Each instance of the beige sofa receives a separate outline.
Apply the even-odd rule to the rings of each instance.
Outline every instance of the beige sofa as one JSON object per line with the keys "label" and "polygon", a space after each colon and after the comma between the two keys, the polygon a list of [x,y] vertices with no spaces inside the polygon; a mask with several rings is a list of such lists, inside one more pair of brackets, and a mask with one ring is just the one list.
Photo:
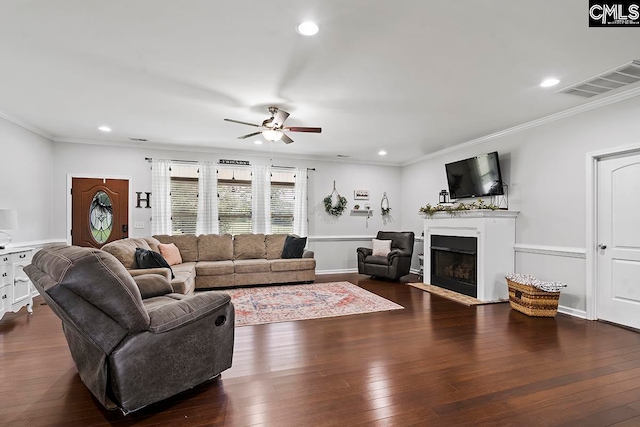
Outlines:
{"label": "beige sofa", "polygon": [[313,282],[315,278],[315,266],[314,252],[305,250],[302,258],[290,259],[282,259],[281,256],[287,234],[243,234],[233,236],[229,234],[218,235],[212,234],[195,236],[188,235],[158,235],[151,237],[122,239],[104,245],[102,249],[116,257],[134,277],[141,274],[157,273],[171,277],[167,268],[147,269],[138,269],[135,257],[135,251],[137,247],[159,252],[158,243],[173,243],[178,247],[183,263],[171,267],[175,276],[171,283],[175,293],[190,294],[197,289],[210,289],[235,286]]}

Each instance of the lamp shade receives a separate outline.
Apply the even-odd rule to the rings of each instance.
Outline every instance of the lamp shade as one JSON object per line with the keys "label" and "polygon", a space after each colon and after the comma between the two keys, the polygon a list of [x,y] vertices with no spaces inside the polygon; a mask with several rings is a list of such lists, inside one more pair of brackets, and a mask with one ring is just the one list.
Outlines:
{"label": "lamp shade", "polygon": [[0,209],[0,230],[15,230],[17,227],[17,211],[13,209]]}
{"label": "lamp shade", "polygon": [[262,133],[266,140],[272,142],[279,141],[282,137],[283,133],[281,131],[275,130],[266,130],[262,132]]}

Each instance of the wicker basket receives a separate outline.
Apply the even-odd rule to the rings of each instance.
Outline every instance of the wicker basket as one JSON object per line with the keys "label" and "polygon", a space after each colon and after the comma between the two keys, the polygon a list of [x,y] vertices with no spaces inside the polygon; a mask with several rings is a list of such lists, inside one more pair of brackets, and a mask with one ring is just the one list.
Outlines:
{"label": "wicker basket", "polygon": [[527,315],[537,317],[554,317],[557,311],[560,292],[547,292],[530,285],[518,283],[506,278],[508,284],[509,292],[509,300],[512,308]]}

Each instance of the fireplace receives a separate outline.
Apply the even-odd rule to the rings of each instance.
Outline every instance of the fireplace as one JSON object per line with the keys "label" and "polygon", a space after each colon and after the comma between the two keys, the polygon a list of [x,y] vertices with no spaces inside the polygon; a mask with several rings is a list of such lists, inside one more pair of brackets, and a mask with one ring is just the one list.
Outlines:
{"label": "fireplace", "polygon": [[454,217],[445,212],[437,213],[425,219],[424,238],[424,282],[450,289],[454,291],[473,296],[481,301],[487,302],[508,299],[508,288],[504,277],[506,273],[514,271],[515,259],[514,247],[515,239],[515,227],[517,211],[500,210],[492,211],[479,210],[458,212]]}
{"label": "fireplace", "polygon": [[477,238],[473,237],[445,236],[441,235],[431,235],[431,284],[473,297],[477,297]]}

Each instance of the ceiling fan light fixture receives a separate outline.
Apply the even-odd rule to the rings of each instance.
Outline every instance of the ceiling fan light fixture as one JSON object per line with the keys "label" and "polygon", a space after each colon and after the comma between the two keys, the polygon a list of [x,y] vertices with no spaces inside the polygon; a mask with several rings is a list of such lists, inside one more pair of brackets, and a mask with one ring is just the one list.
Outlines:
{"label": "ceiling fan light fixture", "polygon": [[297,32],[302,35],[307,36],[312,36],[316,34],[319,30],[319,29],[318,25],[313,22],[309,21],[307,21],[300,24],[296,27]]}
{"label": "ceiling fan light fixture", "polygon": [[267,141],[274,142],[279,141],[282,137],[283,133],[281,131],[273,130],[266,130],[262,132],[262,134]]}

